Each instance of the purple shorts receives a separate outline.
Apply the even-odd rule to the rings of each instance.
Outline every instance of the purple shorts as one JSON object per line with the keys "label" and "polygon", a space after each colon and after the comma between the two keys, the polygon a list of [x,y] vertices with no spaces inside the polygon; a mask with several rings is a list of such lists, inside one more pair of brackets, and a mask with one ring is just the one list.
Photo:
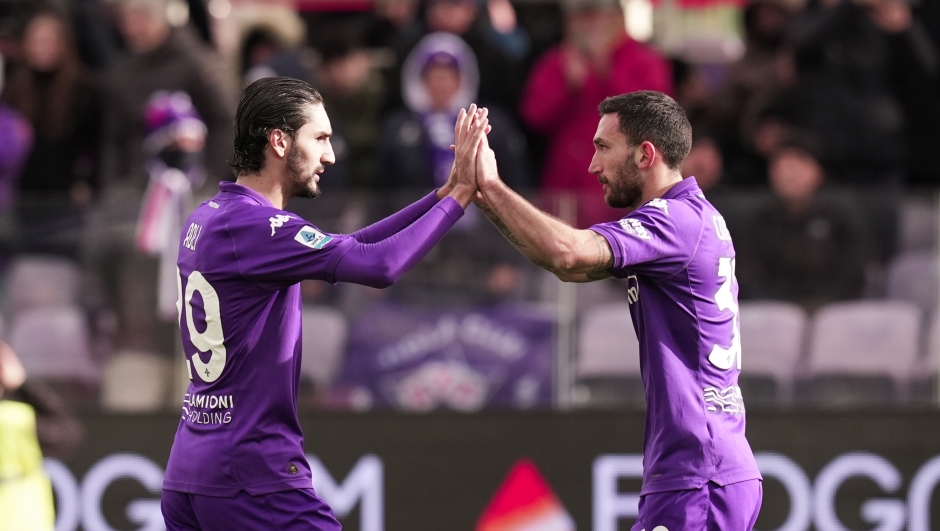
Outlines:
{"label": "purple shorts", "polygon": [[722,486],[710,483],[700,489],[663,492],[641,496],[639,503],[639,518],[630,531],[752,531],[758,516],[762,498],[762,480],[755,479]]}
{"label": "purple shorts", "polygon": [[290,490],[257,496],[252,496],[243,491],[233,498],[214,497],[163,490],[161,505],[167,531],[341,531],[341,526],[329,506],[316,495],[311,488]]}

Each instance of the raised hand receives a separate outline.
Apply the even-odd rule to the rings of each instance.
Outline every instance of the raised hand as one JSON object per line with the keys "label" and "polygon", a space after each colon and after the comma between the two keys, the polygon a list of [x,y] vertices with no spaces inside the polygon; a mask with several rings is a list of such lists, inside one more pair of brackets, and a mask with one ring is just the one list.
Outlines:
{"label": "raised hand", "polygon": [[458,128],[455,132],[455,165],[456,169],[455,176],[457,182],[476,187],[476,151],[485,137],[485,133],[488,126],[488,108],[475,109],[472,104],[462,123],[458,120]]}
{"label": "raised hand", "polygon": [[488,110],[484,108],[478,109],[475,105],[471,105],[469,111],[460,110],[455,125],[455,159],[451,174],[446,184],[439,192],[439,197],[443,194],[454,196],[464,207],[469,203],[476,191],[476,152],[481,142],[490,129],[488,119]]}
{"label": "raised hand", "polygon": [[494,151],[489,147],[488,140],[484,137],[480,144],[476,154],[476,184],[481,191],[487,184],[500,181],[497,164]]}

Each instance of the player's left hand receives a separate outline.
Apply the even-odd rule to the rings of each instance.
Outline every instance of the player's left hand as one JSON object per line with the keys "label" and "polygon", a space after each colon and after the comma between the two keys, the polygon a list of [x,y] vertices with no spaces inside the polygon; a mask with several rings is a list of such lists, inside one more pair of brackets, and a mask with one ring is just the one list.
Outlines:
{"label": "player's left hand", "polygon": [[[438,190],[438,198],[442,198],[451,192],[457,183],[457,159],[456,155],[451,170],[447,182]],[[455,140],[458,136],[457,131],[461,128],[471,113],[462,110],[458,115],[457,122],[455,125]],[[487,135],[491,132],[492,126],[487,124],[484,129],[484,134]],[[449,148],[456,154],[456,145],[452,144]],[[483,112],[482,108],[476,112]],[[475,107],[471,105],[471,111]]]}
{"label": "player's left hand", "polygon": [[477,185],[476,171],[477,159],[476,153],[489,127],[488,118],[488,109],[484,108],[476,109],[475,105],[471,105],[470,111],[465,114],[461,111],[455,126],[455,153],[454,170],[452,174],[454,186],[463,185],[469,186],[475,190]]}
{"label": "player's left hand", "polygon": [[487,139],[484,136],[477,150],[476,155],[477,159],[476,164],[476,183],[481,192],[484,187],[495,182],[500,182],[496,160],[494,151],[489,146]]}

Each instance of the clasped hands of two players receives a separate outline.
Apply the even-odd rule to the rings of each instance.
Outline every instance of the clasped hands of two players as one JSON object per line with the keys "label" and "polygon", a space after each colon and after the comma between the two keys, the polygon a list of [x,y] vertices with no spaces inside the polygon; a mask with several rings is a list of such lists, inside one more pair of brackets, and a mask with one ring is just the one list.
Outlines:
{"label": "clasped hands of two players", "polygon": [[488,120],[488,109],[471,104],[469,110],[461,109],[455,122],[455,144],[450,147],[455,152],[455,160],[448,181],[438,192],[439,196],[453,195],[464,207],[468,206],[461,199],[468,197],[479,204],[484,201],[480,191],[488,182],[499,181],[494,153],[488,144],[486,136],[491,130]]}

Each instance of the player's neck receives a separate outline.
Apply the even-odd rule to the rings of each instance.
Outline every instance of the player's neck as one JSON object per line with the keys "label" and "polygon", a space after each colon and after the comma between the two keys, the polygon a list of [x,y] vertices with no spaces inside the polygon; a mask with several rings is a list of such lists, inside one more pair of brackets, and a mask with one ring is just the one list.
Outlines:
{"label": "player's neck", "polygon": [[647,180],[642,200],[639,204],[644,204],[653,199],[662,197],[665,194],[674,186],[683,180],[682,176],[679,172],[669,171],[651,175]]}
{"label": "player's neck", "polygon": [[247,187],[261,195],[270,201],[274,207],[283,210],[286,206],[290,198],[285,192],[280,179],[276,179],[268,175],[263,171],[237,177],[236,183]]}

